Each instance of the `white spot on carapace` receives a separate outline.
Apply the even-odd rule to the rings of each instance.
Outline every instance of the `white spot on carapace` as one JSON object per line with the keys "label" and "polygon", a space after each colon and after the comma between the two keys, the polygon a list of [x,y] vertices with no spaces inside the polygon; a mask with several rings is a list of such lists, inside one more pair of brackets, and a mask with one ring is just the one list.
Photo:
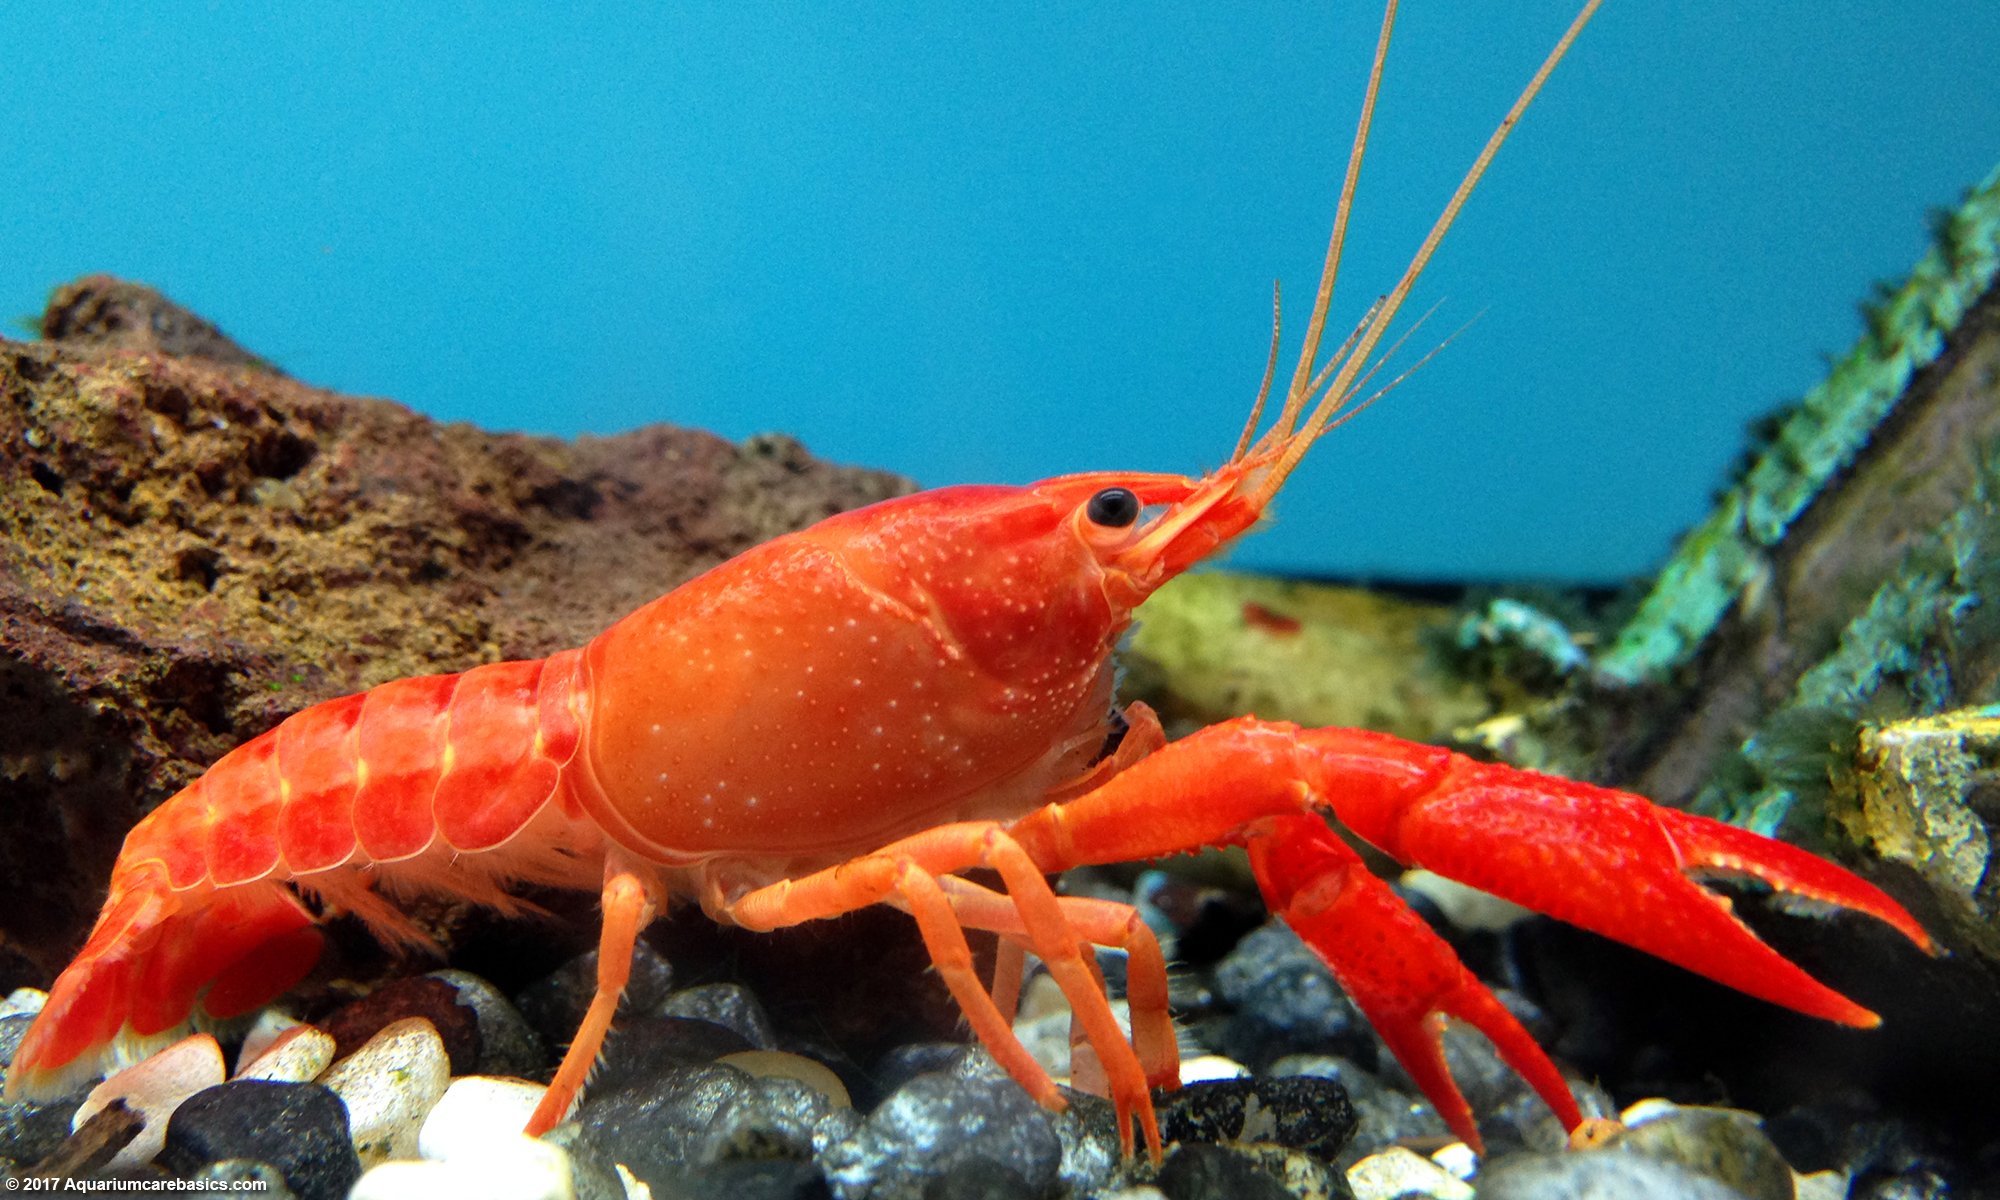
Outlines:
{"label": "white spot on carapace", "polygon": [[650,732],[656,736],[661,734],[663,730],[661,723],[653,723],[650,727]]}

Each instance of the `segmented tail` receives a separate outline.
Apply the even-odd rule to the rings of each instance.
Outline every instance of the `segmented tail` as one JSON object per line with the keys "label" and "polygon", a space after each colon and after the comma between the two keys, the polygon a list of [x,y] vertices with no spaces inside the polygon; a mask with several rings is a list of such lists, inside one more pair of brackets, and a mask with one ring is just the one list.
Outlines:
{"label": "segmented tail", "polygon": [[442,893],[514,913],[524,908],[505,889],[515,883],[591,888],[601,877],[601,834],[557,799],[562,772],[580,737],[575,708],[580,654],[569,650],[542,660],[491,664],[458,674],[404,679],[306,709],[236,749],[133,827],[114,867],[109,896],[87,943],[53,985],[47,1004],[24,1038],[7,1075],[8,1099],[58,1096],[106,1069],[135,1062],[179,1037],[189,1025],[212,1025],[261,1008],[303,978],[318,958],[322,941],[300,891],[326,910],[350,912],[386,943],[436,947],[393,903],[398,894]]}
{"label": "segmented tail", "polygon": [[321,938],[312,916],[289,890],[273,880],[224,888],[172,889],[162,865],[148,861],[117,881],[84,948],[54,983],[44,1009],[19,1046],[6,1081],[8,1101],[62,1096],[109,1070],[136,1062],[180,1037],[189,1021],[207,1026],[255,1010],[279,996],[308,972],[320,954]]}

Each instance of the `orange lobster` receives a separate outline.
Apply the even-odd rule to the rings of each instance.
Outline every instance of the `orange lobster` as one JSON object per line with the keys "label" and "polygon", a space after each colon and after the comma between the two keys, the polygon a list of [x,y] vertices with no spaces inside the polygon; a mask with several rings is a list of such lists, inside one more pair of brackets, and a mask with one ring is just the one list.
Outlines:
{"label": "orange lobster", "polygon": [[[7,1080],[8,1097],[47,1096],[170,1041],[186,1026],[246,1015],[299,981],[321,948],[308,898],[358,915],[385,941],[426,941],[382,894],[432,890],[508,910],[510,883],[602,888],[603,922],[595,997],[528,1131],[546,1131],[570,1110],[608,1031],[638,934],[675,896],[694,896],[712,918],[763,931],[886,903],[908,911],[977,1038],[1037,1101],[1059,1109],[1059,1090],[1010,1030],[1024,952],[1039,955],[1072,1004],[1086,1061],[1094,1054],[1130,1154],[1135,1123],[1155,1158],[1161,1141],[1149,1090],[1179,1083],[1161,947],[1128,905],[1056,895],[1045,877],[1066,868],[1242,844],[1268,903],[1320,954],[1457,1134],[1476,1148],[1478,1133],[1439,1051],[1444,1017],[1478,1027],[1572,1129],[1582,1120],[1564,1079],[1519,1024],[1329,828],[1324,812],[1378,850],[1615,938],[1756,996],[1840,1023],[1873,1026],[1875,1015],[1820,984],[1761,942],[1688,872],[1728,871],[1882,919],[1927,950],[1930,939],[1902,907],[1863,880],[1804,851],[1612,790],[1484,762],[1375,733],[1238,719],[1169,744],[1149,711],[1132,705],[1129,731],[1110,753],[1114,646],[1147,595],[1255,525],[1302,456],[1368,382],[1370,356],[1491,156],[1597,5],[1587,4],[1494,135],[1396,286],[1324,367],[1317,352],[1396,5],[1385,14],[1306,344],[1279,416],[1253,441],[1272,371],[1233,456],[1206,477],[1095,472],[1018,487],[956,487],[884,502],[759,546],[641,608],[577,651],[393,683],[308,708],[235,750],[136,825],[123,845],[99,921],[20,1046]],[[1130,1041],[1116,1022],[1090,954],[1095,946],[1129,951]],[[976,975],[965,929],[999,934],[1003,952],[990,982]],[[1004,894],[961,877],[975,867],[997,872]]]}

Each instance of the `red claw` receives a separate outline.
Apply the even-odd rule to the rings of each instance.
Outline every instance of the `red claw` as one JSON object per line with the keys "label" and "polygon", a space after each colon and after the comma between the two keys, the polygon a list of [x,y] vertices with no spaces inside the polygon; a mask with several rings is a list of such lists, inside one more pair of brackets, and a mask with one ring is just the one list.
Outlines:
{"label": "red claw", "polygon": [[1450,1075],[1441,1046],[1444,1018],[1460,1019],[1486,1035],[1500,1055],[1547,1102],[1567,1130],[1583,1119],[1563,1076],[1513,1015],[1461,964],[1454,951],[1369,870],[1357,854],[1316,815],[1279,817],[1260,823],[1247,840],[1253,868],[1266,902],[1330,967],[1343,988],[1457,1136],[1478,1152],[1484,1153],[1470,1108]]}
{"label": "red claw", "polygon": [[1703,817],[1667,809],[1630,794],[1499,765],[1456,758],[1429,794],[1410,803],[1388,829],[1361,832],[1400,861],[1423,867],[1647,952],[1753,996],[1822,1018],[1861,1028],[1880,1024],[1876,1014],[1823,985],[1764,943],[1734,915],[1730,901],[1700,885],[1690,872],[1745,874],[1773,888],[1875,916],[1929,952],[1932,940],[1908,913],[1879,889],[1847,871],[1798,848]]}

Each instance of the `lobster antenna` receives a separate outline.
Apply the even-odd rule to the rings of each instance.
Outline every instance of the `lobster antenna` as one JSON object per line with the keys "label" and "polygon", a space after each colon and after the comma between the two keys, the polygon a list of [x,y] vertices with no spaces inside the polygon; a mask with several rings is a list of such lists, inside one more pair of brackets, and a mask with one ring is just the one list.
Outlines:
{"label": "lobster antenna", "polygon": [[1256,444],[1259,450],[1290,436],[1313,391],[1307,386],[1313,371],[1344,248],[1346,230],[1364,156],[1397,9],[1397,0],[1387,0],[1341,191],[1315,302],[1288,392],[1286,402],[1269,432]]}
{"label": "lobster antenna", "polygon": [[[1365,332],[1372,324],[1386,297],[1377,297],[1342,343],[1330,357],[1308,386],[1307,392],[1317,395],[1326,381],[1344,361]],[[1395,350],[1393,344],[1388,354],[1393,354]]]}
{"label": "lobster antenna", "polygon": [[1251,413],[1240,435],[1239,440],[1230,457],[1230,462],[1240,458],[1248,447],[1259,423],[1273,382],[1280,341],[1282,318],[1282,282],[1274,279],[1273,298],[1273,327],[1265,372]]}
{"label": "lobster antenna", "polygon": [[[1343,407],[1328,423],[1324,432],[1329,432],[1346,424],[1403,383],[1427,364],[1475,323],[1476,317],[1458,328],[1379,388],[1360,401]],[[1399,338],[1376,364],[1353,385],[1355,394],[1379,371],[1409,337],[1415,333],[1437,310],[1436,305],[1422,316]]]}
{"label": "lobster antenna", "polygon": [[[1348,386],[1348,399],[1358,394],[1391,362],[1404,346],[1442,307],[1444,302],[1440,299],[1413,322],[1363,371]],[[1469,327],[1469,323],[1452,333],[1441,342],[1427,351],[1410,367],[1400,372],[1386,385],[1368,397],[1364,404],[1371,404],[1406,379]],[[1345,423],[1359,410],[1344,407],[1328,424],[1327,431]],[[1314,381],[1313,388],[1316,392],[1320,384],[1334,368],[1330,362]],[[1350,345],[1360,333],[1358,329],[1349,339]]]}
{"label": "lobster antenna", "polygon": [[[1329,421],[1351,397],[1354,379],[1379,341],[1498,150],[1578,36],[1600,6],[1603,0],[1588,0],[1492,134],[1353,351],[1330,382],[1318,406],[1294,438],[1286,429],[1287,446],[1250,499],[1254,504],[1268,501],[1317,437],[1327,429]],[[1288,413],[1279,416],[1282,425],[1292,406],[1288,401]],[[1330,289],[1330,279],[1323,281],[1323,290]]]}

